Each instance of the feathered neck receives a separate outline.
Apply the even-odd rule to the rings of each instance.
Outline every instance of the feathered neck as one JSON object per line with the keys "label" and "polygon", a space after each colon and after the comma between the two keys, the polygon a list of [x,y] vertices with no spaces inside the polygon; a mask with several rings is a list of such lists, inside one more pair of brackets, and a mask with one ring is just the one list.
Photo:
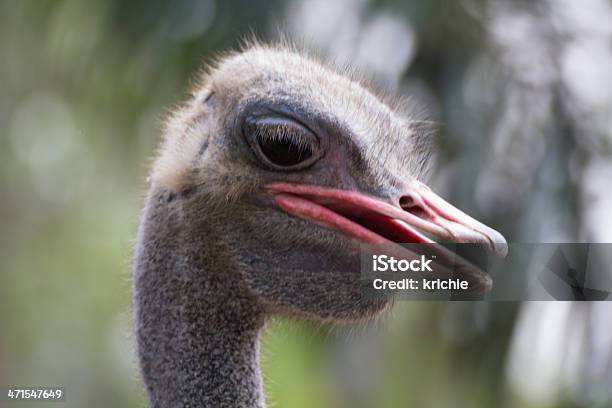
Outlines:
{"label": "feathered neck", "polygon": [[138,352],[141,369],[152,407],[265,407],[259,363],[259,334],[264,324],[264,313],[258,305],[232,277],[237,273],[218,253],[214,239],[210,239],[204,246],[189,241],[183,225],[181,208],[172,204],[173,197],[163,193],[150,193],[140,225],[134,265],[134,303]]}

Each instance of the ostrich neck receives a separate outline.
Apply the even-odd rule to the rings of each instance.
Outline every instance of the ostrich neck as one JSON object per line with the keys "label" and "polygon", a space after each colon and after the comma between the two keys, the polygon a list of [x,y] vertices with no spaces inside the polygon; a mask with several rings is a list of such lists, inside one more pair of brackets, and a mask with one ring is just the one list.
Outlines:
{"label": "ostrich neck", "polygon": [[180,221],[183,215],[177,210],[168,209],[161,198],[153,196],[148,202],[139,232],[134,271],[134,301],[138,350],[141,369],[152,407],[265,407],[259,365],[259,333],[264,324],[264,315],[256,304],[232,276],[236,273],[210,244],[209,249],[186,241]]}

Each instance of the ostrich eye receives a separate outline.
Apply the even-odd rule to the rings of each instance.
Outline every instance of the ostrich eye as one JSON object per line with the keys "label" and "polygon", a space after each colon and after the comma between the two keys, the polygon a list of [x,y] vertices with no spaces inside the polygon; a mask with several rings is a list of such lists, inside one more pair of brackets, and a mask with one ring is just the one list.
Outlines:
{"label": "ostrich eye", "polygon": [[257,141],[262,153],[273,164],[284,167],[294,166],[312,157],[312,148],[307,144],[299,144],[289,138],[269,138],[258,136]]}
{"label": "ostrich eye", "polygon": [[277,170],[300,170],[312,165],[319,157],[319,142],[317,137],[306,127],[290,119],[281,117],[254,117],[245,119],[244,128],[244,133],[252,149],[259,160],[267,167]]}

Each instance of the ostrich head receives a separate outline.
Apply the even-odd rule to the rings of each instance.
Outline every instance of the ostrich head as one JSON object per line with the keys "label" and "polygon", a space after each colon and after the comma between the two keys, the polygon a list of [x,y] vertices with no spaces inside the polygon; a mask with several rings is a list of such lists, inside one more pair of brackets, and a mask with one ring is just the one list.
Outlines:
{"label": "ostrich head", "polygon": [[[361,321],[382,311],[387,302],[361,300],[359,276],[359,247],[361,243],[407,242],[432,242],[427,233],[445,240],[480,243],[494,251],[504,251],[505,240],[497,233],[448,204],[420,182],[429,161],[429,145],[424,127],[385,103],[365,87],[310,58],[285,49],[257,47],[224,58],[203,77],[191,100],[172,115],[160,153],[152,172],[150,190],[140,230],[135,269],[137,318],[142,365],[154,401],[170,400],[157,391],[181,376],[164,373],[172,370],[210,379],[211,375],[177,365],[177,361],[188,361],[193,349],[212,350],[212,343],[227,326],[240,327],[253,316],[285,315],[330,322]],[[169,338],[169,332],[192,333],[188,343]],[[214,350],[234,344],[227,339]],[[194,358],[211,358],[203,351]],[[213,392],[205,381],[200,387]],[[226,334],[229,339],[243,329]],[[249,363],[225,362],[229,366]]]}
{"label": "ostrich head", "polygon": [[[450,207],[419,182],[428,163],[429,153],[428,135],[419,124],[397,112],[362,86],[308,58],[285,50],[255,48],[226,58],[206,76],[194,99],[174,117],[167,140],[153,175],[154,188],[166,189],[181,202],[185,232],[191,245],[213,240],[221,240],[219,250],[234,263],[237,273],[230,278],[242,280],[245,287],[271,312],[328,320],[354,320],[369,316],[382,308],[385,302],[360,302],[356,262],[360,242],[430,242],[420,229],[459,242],[481,242],[496,249],[504,242],[499,235],[456,210],[448,214]],[[205,223],[214,236],[202,234],[201,223]],[[391,221],[399,216],[403,223]]]}

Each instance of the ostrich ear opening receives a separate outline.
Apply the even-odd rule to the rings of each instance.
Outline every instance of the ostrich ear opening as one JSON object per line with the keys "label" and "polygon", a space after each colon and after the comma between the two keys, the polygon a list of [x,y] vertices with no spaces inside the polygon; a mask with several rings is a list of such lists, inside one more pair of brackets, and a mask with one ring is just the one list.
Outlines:
{"label": "ostrich ear opening", "polygon": [[[164,123],[163,139],[158,150],[158,154],[151,172],[150,182],[151,186],[158,186],[173,192],[179,192],[188,188],[193,170],[193,164],[206,150],[209,144],[209,132],[206,125],[206,116],[202,114],[201,105],[191,103],[174,112]],[[194,100],[199,101],[203,98],[209,101],[215,96],[213,92],[204,89],[194,96]]]}
{"label": "ostrich ear opening", "polygon": [[211,89],[209,87],[205,87],[198,90],[194,93],[194,98],[197,102],[197,103],[202,105],[207,104],[214,104],[216,98],[215,97],[215,92]]}

